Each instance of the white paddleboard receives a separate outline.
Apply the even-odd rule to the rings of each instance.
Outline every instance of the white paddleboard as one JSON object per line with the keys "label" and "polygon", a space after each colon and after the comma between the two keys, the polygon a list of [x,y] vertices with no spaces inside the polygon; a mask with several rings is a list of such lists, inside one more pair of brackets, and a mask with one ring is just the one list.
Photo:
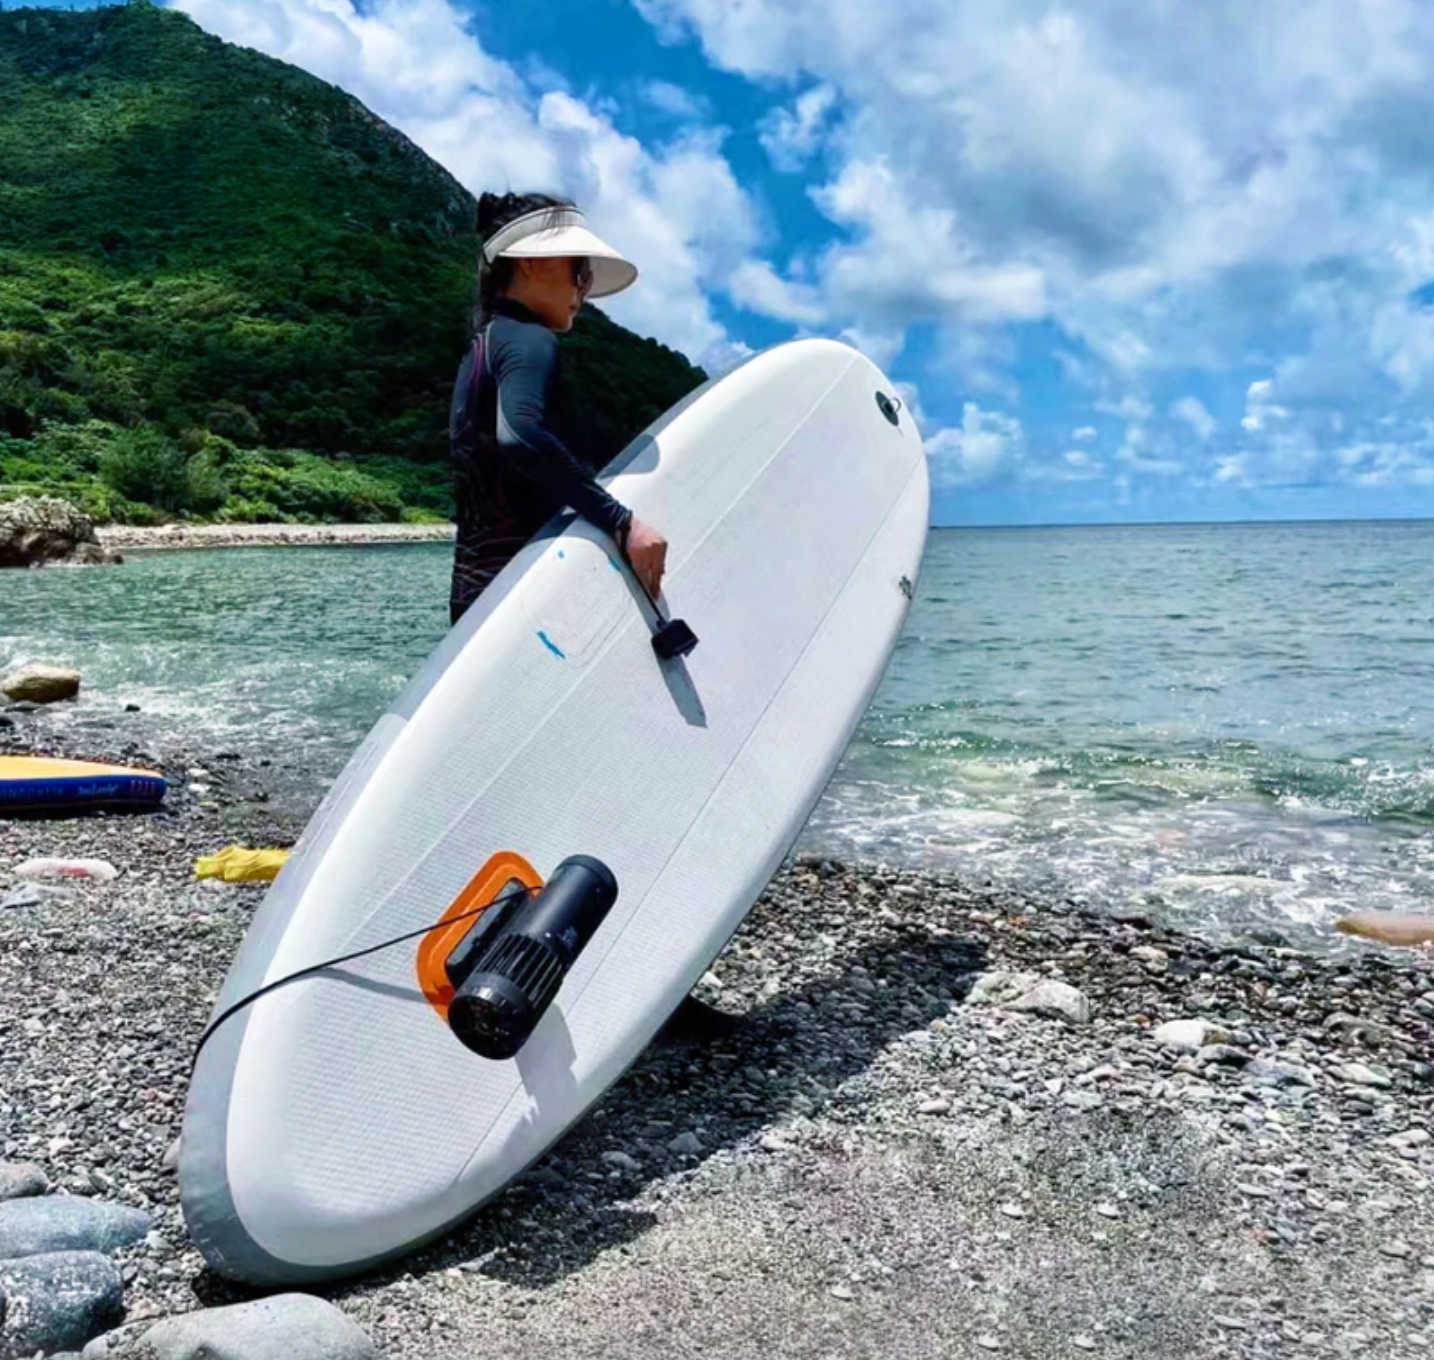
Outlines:
{"label": "white paddleboard", "polygon": [[688,657],[661,661],[651,645],[651,614],[609,539],[571,514],[554,522],[518,555],[436,650],[347,764],[260,907],[215,1008],[215,1017],[261,988],[311,965],[435,923],[471,897],[481,872],[511,877],[519,864],[545,880],[570,855],[594,856],[614,873],[618,896],[528,1041],[512,1060],[482,1058],[455,1039],[429,989],[419,942],[396,946],[278,987],[225,1019],[202,1046],[189,1091],[179,1166],[184,1212],[196,1242],[217,1272],[257,1284],[293,1283],[353,1272],[412,1249],[468,1215],[536,1160],[623,1074],[724,946],[797,838],[874,694],[907,614],[928,528],[928,481],[920,436],[886,376],[849,346],[808,339],[774,348],[693,393],[630,446],[603,478],[614,495],[670,540],[663,603],[701,639]]}

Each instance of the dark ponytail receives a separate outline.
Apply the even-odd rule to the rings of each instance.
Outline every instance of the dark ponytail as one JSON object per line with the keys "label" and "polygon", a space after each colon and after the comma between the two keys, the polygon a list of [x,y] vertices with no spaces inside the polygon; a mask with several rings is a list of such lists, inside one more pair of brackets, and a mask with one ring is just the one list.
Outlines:
{"label": "dark ponytail", "polygon": [[[510,193],[498,195],[484,192],[478,200],[477,225],[480,242],[485,243],[499,230],[518,218],[543,209],[561,210],[574,207],[572,200],[539,193],[521,195]],[[511,282],[514,271],[514,260],[501,257],[489,264],[483,255],[480,244],[473,321],[474,331],[481,329],[491,315],[495,302]]]}

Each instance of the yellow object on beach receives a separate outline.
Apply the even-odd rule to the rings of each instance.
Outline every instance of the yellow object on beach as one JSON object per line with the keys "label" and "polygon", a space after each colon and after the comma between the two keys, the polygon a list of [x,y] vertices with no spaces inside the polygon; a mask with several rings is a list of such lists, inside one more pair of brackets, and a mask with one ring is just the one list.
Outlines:
{"label": "yellow object on beach", "polygon": [[227,882],[272,881],[289,857],[290,851],[286,849],[254,849],[231,845],[213,855],[198,858],[195,862],[195,875],[200,878],[217,877]]}

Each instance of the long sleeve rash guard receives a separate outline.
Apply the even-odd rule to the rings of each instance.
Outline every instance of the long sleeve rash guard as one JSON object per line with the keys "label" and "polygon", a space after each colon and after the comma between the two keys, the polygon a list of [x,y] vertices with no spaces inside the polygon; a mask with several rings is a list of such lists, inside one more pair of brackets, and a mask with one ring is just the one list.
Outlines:
{"label": "long sleeve rash guard", "polygon": [[[451,602],[451,617],[455,620],[542,525],[566,506],[615,537],[626,527],[631,513],[597,483],[593,467],[572,450],[556,427],[554,394],[560,378],[557,338],[530,310],[508,299],[500,299],[486,333],[484,371],[476,395],[475,438],[452,446],[457,504],[457,533]],[[469,396],[473,359],[471,349],[461,364],[455,384],[450,429],[458,430]]]}

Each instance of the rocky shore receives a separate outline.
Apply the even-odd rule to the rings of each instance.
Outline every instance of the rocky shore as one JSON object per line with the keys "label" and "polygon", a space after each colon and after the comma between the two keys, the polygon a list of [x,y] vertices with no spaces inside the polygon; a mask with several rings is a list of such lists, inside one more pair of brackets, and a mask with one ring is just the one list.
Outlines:
{"label": "rocky shore", "polygon": [[451,542],[455,530],[451,523],[399,524],[175,524],[156,526],[105,525],[94,529],[100,545],[111,550],[173,549],[270,546],[355,545],[427,542]]}
{"label": "rocky shore", "polygon": [[[1434,957],[1371,945],[1355,955],[1323,960],[1281,946],[1203,942],[1149,921],[879,865],[840,865],[808,853],[785,865],[699,989],[742,1022],[722,1037],[666,1036],[521,1184],[458,1231],[396,1267],[322,1291],[392,1360],[567,1357],[1070,1357],[1427,1357],[1434,1348]],[[30,712],[0,724],[0,748],[157,763],[172,781],[166,810],[153,816],[0,823],[0,1160],[37,1167],[53,1191],[146,1212],[153,1226],[115,1252],[127,1313],[110,1354],[158,1318],[247,1297],[209,1274],[185,1237],[171,1166],[192,1046],[263,888],[194,880],[191,861],[228,843],[288,844],[303,820],[264,801],[283,769],[187,746],[179,732],[137,750],[119,725],[70,750]],[[107,859],[121,872],[111,883],[28,883],[13,870],[42,854]]]}

